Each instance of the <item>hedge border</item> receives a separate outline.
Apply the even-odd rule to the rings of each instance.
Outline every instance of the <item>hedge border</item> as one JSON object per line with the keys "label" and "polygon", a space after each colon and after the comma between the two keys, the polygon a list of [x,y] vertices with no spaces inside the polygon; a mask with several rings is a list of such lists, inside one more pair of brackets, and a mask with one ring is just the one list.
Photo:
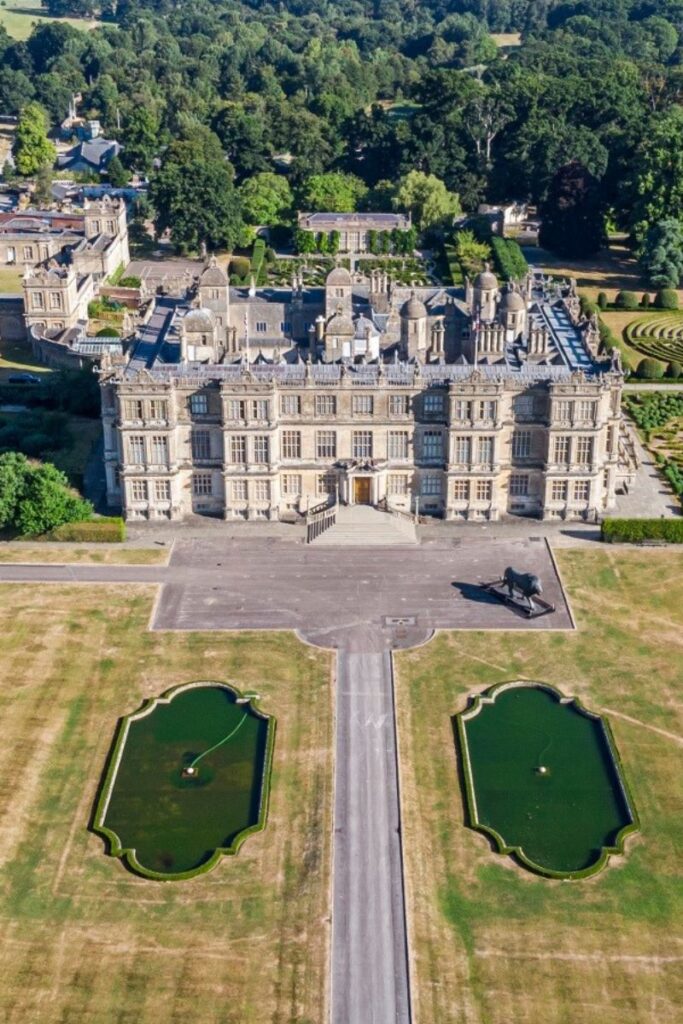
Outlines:
{"label": "hedge border", "polygon": [[[456,714],[460,756],[464,779],[469,827],[492,838],[499,853],[512,856],[520,863],[535,873],[551,879],[580,880],[596,874],[604,868],[612,854],[623,854],[626,837],[639,830],[640,823],[609,722],[599,714],[586,708],[578,697],[566,697],[561,690],[551,684],[532,680],[515,680],[494,684],[475,696],[464,710]],[[612,846],[602,846],[598,859],[588,867],[575,871],[558,871],[539,864],[527,857],[521,846],[510,846],[496,830],[478,821],[476,792],[465,726],[465,722],[479,714],[485,704],[494,703],[498,694],[510,688],[532,687],[548,691],[561,703],[572,706],[581,714],[600,723],[604,739],[612,759],[617,782],[620,788],[631,820],[619,830]]]}
{"label": "hedge border", "polygon": [[601,541],[608,543],[636,543],[649,540],[660,540],[674,544],[683,544],[683,518],[653,519],[627,519],[612,517],[606,517],[601,524]]}
{"label": "hedge border", "polygon": [[276,718],[255,708],[253,696],[247,701],[248,711],[268,723],[258,818],[257,822],[239,832],[228,847],[217,847],[207,861],[196,867],[187,871],[173,873],[163,873],[147,868],[137,860],[135,848],[124,846],[118,834],[106,826],[105,819],[123,755],[131,723],[152,713],[159,704],[171,702],[179,693],[193,688],[212,687],[224,689],[234,694],[236,698],[244,699],[241,691],[228,683],[206,680],[200,680],[173,686],[157,697],[147,698],[137,710],[121,717],[118,722],[113,742],[106,764],[104,779],[100,786],[92,818],[91,830],[103,837],[107,845],[107,854],[123,859],[131,870],[145,878],[157,881],[169,881],[186,880],[208,872],[218,863],[222,856],[237,854],[243,843],[249,836],[263,830],[266,826],[270,797],[271,776],[276,727]]}

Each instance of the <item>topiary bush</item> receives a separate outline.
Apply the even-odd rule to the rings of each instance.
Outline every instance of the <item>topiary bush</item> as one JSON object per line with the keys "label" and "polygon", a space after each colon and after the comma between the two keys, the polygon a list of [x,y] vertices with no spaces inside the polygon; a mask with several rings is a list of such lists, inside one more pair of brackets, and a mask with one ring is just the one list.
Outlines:
{"label": "topiary bush", "polygon": [[657,360],[650,358],[645,358],[638,364],[637,371],[637,376],[643,379],[652,380],[661,378],[664,374],[663,366]]}
{"label": "topiary bush", "polygon": [[111,326],[105,326],[98,331],[96,337],[119,337],[119,333],[116,329]]}
{"label": "topiary bush", "polygon": [[608,299],[606,293],[601,291],[597,297],[597,304],[602,311],[606,310],[608,306]]}
{"label": "topiary bush", "polygon": [[683,376],[683,366],[678,361],[671,361],[668,365],[666,371],[666,377],[669,378],[676,379]]}
{"label": "topiary bush", "polygon": [[644,293],[641,298],[640,305],[643,308],[650,308],[650,297],[649,293]]}
{"label": "topiary bush", "polygon": [[668,289],[664,288],[657,291],[655,299],[655,306],[660,309],[673,310],[678,309],[678,297],[677,292],[673,289]]}
{"label": "topiary bush", "polygon": [[601,525],[601,539],[606,542],[642,543],[647,540],[661,540],[671,543],[683,543],[683,518],[667,519],[628,519],[606,518]]}
{"label": "topiary bush", "polygon": [[638,300],[637,296],[634,292],[621,290],[617,294],[615,303],[617,307],[628,310],[634,310],[638,308]]}

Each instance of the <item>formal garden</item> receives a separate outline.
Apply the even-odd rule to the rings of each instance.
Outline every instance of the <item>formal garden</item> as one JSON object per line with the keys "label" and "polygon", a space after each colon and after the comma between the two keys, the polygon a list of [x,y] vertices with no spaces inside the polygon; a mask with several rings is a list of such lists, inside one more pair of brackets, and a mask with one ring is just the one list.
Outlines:
{"label": "formal garden", "polygon": [[656,391],[649,393],[624,394],[623,407],[625,411],[635,422],[647,447],[652,451],[663,474],[679,498],[683,498],[683,393],[675,392]]}

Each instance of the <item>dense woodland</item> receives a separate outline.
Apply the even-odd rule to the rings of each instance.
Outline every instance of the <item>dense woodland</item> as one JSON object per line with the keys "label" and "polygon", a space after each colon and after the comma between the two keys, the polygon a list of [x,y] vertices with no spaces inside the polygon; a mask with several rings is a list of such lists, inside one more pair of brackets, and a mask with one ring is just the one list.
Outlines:
{"label": "dense woodland", "polygon": [[[456,195],[465,211],[485,200],[547,199],[558,168],[577,160],[590,178],[593,207],[597,200],[614,225],[629,231],[641,246],[657,224],[683,218],[683,0],[344,0],[294,0],[286,3],[228,0],[126,0],[111,4],[87,0],[43,0],[52,14],[95,14],[105,25],[89,33],[58,23],[44,23],[23,43],[1,34],[0,112],[17,113],[32,100],[43,106],[53,124],[63,118],[71,92],[83,92],[83,111],[102,119],[106,132],[123,142],[126,167],[151,174],[158,227],[176,224],[177,240],[235,243],[245,222],[257,223],[262,215],[285,221],[291,207],[310,200],[311,189],[331,190],[333,208],[385,208],[412,171],[438,178],[450,213]],[[490,32],[522,32],[520,47],[497,49]],[[292,157],[282,182],[273,181],[274,155]],[[413,176],[413,193],[426,187]],[[415,210],[425,195],[407,200]],[[153,158],[161,156],[161,170],[153,171]],[[197,211],[214,204],[203,220]]]}

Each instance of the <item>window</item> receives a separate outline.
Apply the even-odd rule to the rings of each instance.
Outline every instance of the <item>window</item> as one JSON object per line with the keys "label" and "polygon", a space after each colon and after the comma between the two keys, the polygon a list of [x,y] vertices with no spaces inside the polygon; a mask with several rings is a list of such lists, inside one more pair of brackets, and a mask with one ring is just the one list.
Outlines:
{"label": "window", "polygon": [[288,321],[284,321],[280,323],[280,329],[282,334],[289,335],[291,332],[291,323]]}
{"label": "window", "polygon": [[142,420],[144,415],[143,404],[142,400],[133,400],[125,402],[125,413],[127,419],[136,420]]}
{"label": "window", "polygon": [[408,459],[409,436],[407,431],[389,431],[388,436],[388,459]]}
{"label": "window", "polygon": [[530,395],[517,395],[513,401],[513,410],[516,417],[522,419],[532,417],[534,414],[534,398]]}
{"label": "window", "polygon": [[128,444],[129,462],[140,465],[145,463],[145,444],[143,435],[131,435],[128,440]]}
{"label": "window", "polygon": [[476,499],[479,501],[492,501],[492,489],[493,485],[491,480],[478,480],[476,483]]}
{"label": "window", "polygon": [[553,480],[551,486],[551,500],[558,501],[567,501],[568,486],[567,481],[559,480]]}
{"label": "window", "polygon": [[440,394],[427,393],[424,397],[424,402],[423,406],[425,417],[438,418],[439,416],[443,416],[443,396]]}
{"label": "window", "polygon": [[520,497],[524,497],[528,496],[529,490],[529,476],[526,474],[511,474],[510,479],[509,492],[511,496]]}
{"label": "window", "polygon": [[389,395],[389,413],[390,417],[402,417],[409,414],[410,406],[410,400],[408,395]]}
{"label": "window", "polygon": [[336,397],[333,395],[315,395],[315,412],[316,416],[332,416],[336,415]]}
{"label": "window", "polygon": [[50,309],[55,310],[61,310],[63,307],[63,300],[61,292],[50,292],[49,297]]}
{"label": "window", "polygon": [[465,501],[469,499],[469,481],[466,479],[456,479],[453,484],[453,497],[455,501]]}
{"label": "window", "polygon": [[258,480],[253,483],[253,501],[262,503],[270,501],[270,483],[266,480]]}
{"label": "window", "polygon": [[164,400],[151,400],[150,405],[150,416],[152,420],[165,420],[167,417],[167,402]]}
{"label": "window", "polygon": [[267,435],[255,435],[253,439],[253,454],[254,462],[263,464],[269,462],[269,439]]}
{"label": "window", "polygon": [[299,416],[301,413],[301,395],[283,395],[281,398],[281,413],[285,416]]}
{"label": "window", "polygon": [[33,250],[32,246],[25,246],[23,249],[23,260],[28,261],[33,260]]}
{"label": "window", "polygon": [[493,466],[494,446],[494,437],[481,437],[477,439],[477,461],[479,465],[483,465],[489,467]]}
{"label": "window", "polygon": [[337,450],[336,431],[317,431],[315,439],[316,443],[316,458],[336,458]]}
{"label": "window", "polygon": [[147,482],[144,480],[133,480],[130,482],[131,490],[131,501],[147,501]]}
{"label": "window", "polygon": [[114,223],[111,219],[106,222],[106,229],[108,234],[112,236],[115,234],[115,228]]}
{"label": "window", "polygon": [[494,421],[496,417],[497,407],[497,403],[494,401],[485,400],[478,403],[478,416],[480,420]]}
{"label": "window", "polygon": [[356,459],[372,458],[372,431],[354,431],[352,434],[352,457]]}
{"label": "window", "polygon": [[559,400],[556,404],[556,419],[563,422],[570,422],[572,417],[572,408],[573,404],[571,401],[563,400]]}
{"label": "window", "polygon": [[409,492],[409,479],[407,475],[403,474],[389,474],[387,478],[387,494],[390,496],[406,496]]}
{"label": "window", "polygon": [[352,400],[352,412],[354,416],[370,416],[373,414],[374,400],[372,395],[360,394],[362,395],[353,395]]}
{"label": "window", "polygon": [[190,410],[193,415],[204,415],[208,413],[208,396],[204,394],[195,394],[190,396]]}
{"label": "window", "polygon": [[196,430],[192,432],[191,440],[192,456],[194,460],[203,460],[211,458],[210,432],[207,430]]}
{"label": "window", "polygon": [[515,430],[512,436],[512,458],[528,458],[531,454],[531,432],[526,430]]}
{"label": "window", "polygon": [[433,474],[429,474],[422,477],[421,482],[421,496],[441,496],[441,479],[440,475]]}
{"label": "window", "polygon": [[263,321],[257,321],[255,325],[255,329],[257,333],[265,334],[267,331],[267,322]]}
{"label": "window", "polygon": [[246,418],[246,403],[244,400],[230,399],[227,405],[227,418],[232,421],[244,421]]}
{"label": "window", "polygon": [[209,472],[202,472],[198,473],[193,473],[192,482],[193,495],[198,496],[206,496],[212,494],[212,474]]}
{"label": "window", "polygon": [[577,439],[576,452],[576,462],[580,465],[589,465],[592,461],[593,445],[593,441],[592,437],[580,437]]}
{"label": "window", "polygon": [[332,472],[327,472],[329,473],[318,474],[316,480],[316,491],[319,496],[335,494],[336,489],[336,475]]}
{"label": "window", "polygon": [[158,501],[171,501],[171,482],[168,480],[157,480],[155,483],[155,499]]}
{"label": "window", "polygon": [[583,422],[594,422],[596,413],[597,404],[593,401],[578,401],[578,419]]}
{"label": "window", "polygon": [[283,431],[282,436],[282,457],[285,459],[301,459],[301,431]]}
{"label": "window", "polygon": [[31,296],[31,304],[33,309],[38,310],[44,310],[44,294],[41,292],[34,292]]}
{"label": "window", "polygon": [[425,460],[438,461],[443,459],[443,441],[441,431],[426,431],[422,438],[422,455]]}
{"label": "window", "polygon": [[252,400],[251,405],[251,417],[256,420],[267,421],[269,417],[268,400],[256,399],[258,400]]}
{"label": "window", "polygon": [[575,481],[573,487],[573,496],[575,501],[582,501],[587,502],[590,498],[590,481],[586,480],[587,481]]}
{"label": "window", "polygon": [[247,502],[247,480],[234,480],[231,484],[231,493],[233,502]]}
{"label": "window", "polygon": [[284,495],[297,496],[301,494],[302,490],[302,478],[300,474],[284,474],[282,477],[282,491]]}
{"label": "window", "polygon": [[471,419],[472,411],[472,402],[465,400],[456,400],[454,404],[454,419],[461,421],[468,421]]}
{"label": "window", "polygon": [[235,435],[230,438],[230,459],[231,463],[240,464],[246,464],[246,437],[243,435]]}
{"label": "window", "polygon": [[469,465],[471,457],[471,438],[468,436],[456,436],[454,446],[454,456],[456,464],[465,465]]}
{"label": "window", "polygon": [[151,444],[151,462],[156,465],[160,465],[167,466],[169,454],[168,443],[168,438],[164,435],[152,435]]}
{"label": "window", "polygon": [[570,437],[566,435],[562,435],[554,438],[553,447],[553,462],[557,464],[569,464],[570,442]]}

